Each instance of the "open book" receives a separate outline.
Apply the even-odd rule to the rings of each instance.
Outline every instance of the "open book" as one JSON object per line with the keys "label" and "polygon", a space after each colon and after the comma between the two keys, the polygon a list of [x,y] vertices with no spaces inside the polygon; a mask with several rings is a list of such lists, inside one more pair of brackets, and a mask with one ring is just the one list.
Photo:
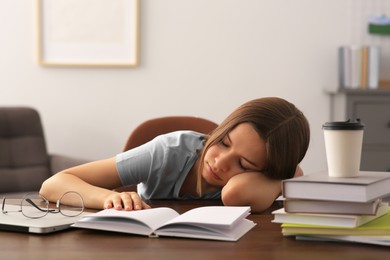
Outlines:
{"label": "open book", "polygon": [[237,241],[257,224],[245,218],[250,214],[250,207],[209,206],[192,209],[186,212],[181,215],[173,209],[164,207],[134,211],[120,211],[113,209],[107,209],[96,213],[83,216],[80,220],[75,223],[73,227],[111,231],[143,235],[152,237],[165,236],[231,241]]}

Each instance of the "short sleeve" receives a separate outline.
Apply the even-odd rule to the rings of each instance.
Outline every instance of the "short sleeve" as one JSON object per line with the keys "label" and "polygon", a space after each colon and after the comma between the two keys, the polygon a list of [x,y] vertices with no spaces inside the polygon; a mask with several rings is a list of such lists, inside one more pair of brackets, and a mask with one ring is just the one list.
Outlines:
{"label": "short sleeve", "polygon": [[180,189],[188,173],[195,163],[198,157],[198,151],[203,148],[203,134],[190,131],[178,131],[162,135],[157,137],[151,141],[143,145],[117,155],[116,158],[116,164],[119,178],[124,186],[137,184],[138,192],[142,199],[179,199]]}
{"label": "short sleeve", "polygon": [[152,169],[161,167],[163,162],[164,148],[162,145],[160,138],[156,138],[151,141],[145,144],[135,148],[119,154],[116,157],[116,164],[119,177],[121,181],[124,186],[142,183],[147,181],[149,175]]}

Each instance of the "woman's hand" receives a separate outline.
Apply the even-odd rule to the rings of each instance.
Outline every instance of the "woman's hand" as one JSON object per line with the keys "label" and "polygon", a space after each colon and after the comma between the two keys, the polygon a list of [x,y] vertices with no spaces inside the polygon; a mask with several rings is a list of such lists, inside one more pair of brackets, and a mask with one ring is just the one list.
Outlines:
{"label": "woman's hand", "polygon": [[304,176],[302,175],[304,175],[303,171],[299,165],[298,165],[296,169],[296,171],[294,177]]}
{"label": "woman's hand", "polygon": [[122,210],[122,209],[130,211],[131,210],[136,210],[147,209],[151,208],[149,205],[144,202],[136,192],[120,192],[122,193],[118,193],[112,194],[105,199],[104,204],[104,208],[108,209],[109,208],[114,208],[117,210]]}

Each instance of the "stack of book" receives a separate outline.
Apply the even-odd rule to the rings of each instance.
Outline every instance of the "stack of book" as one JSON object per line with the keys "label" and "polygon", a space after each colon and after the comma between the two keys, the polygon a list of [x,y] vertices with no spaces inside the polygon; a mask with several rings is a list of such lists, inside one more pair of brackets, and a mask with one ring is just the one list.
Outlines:
{"label": "stack of book", "polygon": [[379,87],[380,57],[380,48],[377,46],[343,46],[339,48],[338,54],[339,70],[339,87],[343,89],[375,89]]}
{"label": "stack of book", "polygon": [[382,245],[390,245],[390,211],[389,204],[383,200],[390,192],[390,172],[372,172],[364,171],[354,178],[333,178],[328,176],[326,172],[307,175],[282,181],[282,194],[284,198],[284,207],[273,212],[275,223],[282,223],[282,234],[286,236],[296,236],[297,239],[343,241],[349,241]]}

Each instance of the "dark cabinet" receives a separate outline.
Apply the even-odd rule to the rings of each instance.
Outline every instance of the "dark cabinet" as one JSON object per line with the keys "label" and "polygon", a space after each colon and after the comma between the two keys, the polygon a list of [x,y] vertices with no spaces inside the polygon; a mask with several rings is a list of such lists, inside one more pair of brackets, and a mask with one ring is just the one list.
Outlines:
{"label": "dark cabinet", "polygon": [[340,119],[345,120],[349,118],[359,118],[364,122],[366,126],[364,134],[362,155],[361,162],[361,170],[384,171],[390,171],[390,90],[388,89],[369,90],[351,89],[330,93],[331,97],[331,106],[332,120]]}

